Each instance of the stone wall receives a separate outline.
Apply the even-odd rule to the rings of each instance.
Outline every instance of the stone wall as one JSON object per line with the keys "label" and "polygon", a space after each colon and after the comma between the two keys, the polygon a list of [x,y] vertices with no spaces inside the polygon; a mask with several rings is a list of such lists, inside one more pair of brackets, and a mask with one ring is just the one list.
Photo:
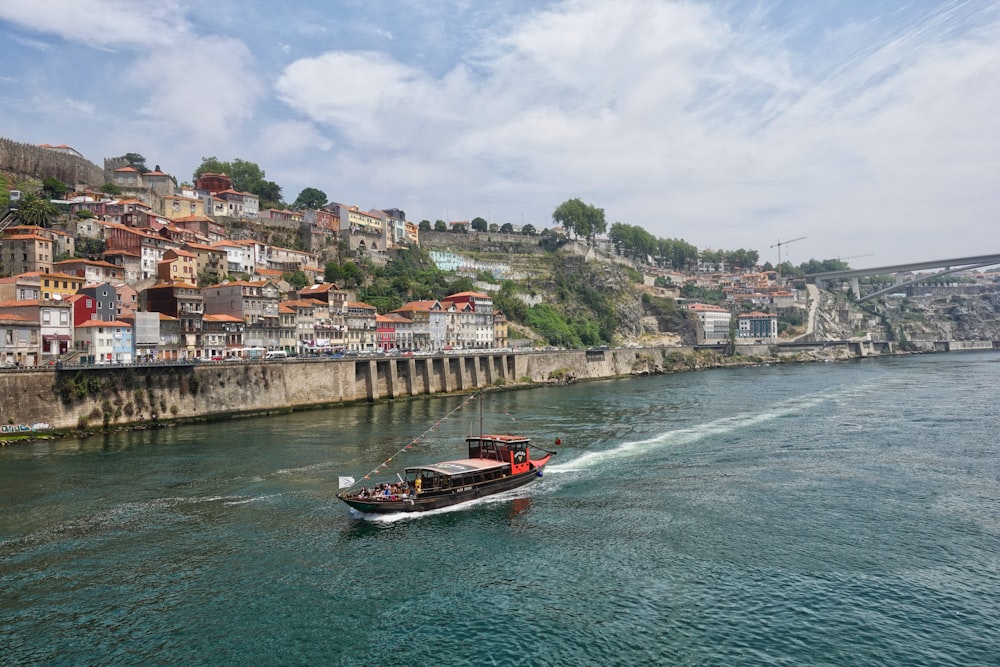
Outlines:
{"label": "stone wall", "polygon": [[85,424],[89,429],[101,428],[106,418],[110,426],[149,421],[154,413],[158,420],[215,418],[310,408],[354,402],[461,391],[525,382],[543,382],[623,376],[635,372],[638,365],[662,362],[663,353],[655,349],[624,349],[620,350],[507,353],[473,353],[427,357],[392,357],[334,360],[291,360],[282,362],[206,363],[189,366],[148,366],[62,370],[47,369],[0,372],[0,395],[7,397],[0,404],[0,424],[48,424],[55,429],[69,430]]}
{"label": "stone wall", "polygon": [[420,246],[426,249],[447,249],[457,253],[463,250],[468,250],[480,252],[497,252],[504,253],[515,252],[519,254],[543,254],[544,250],[539,245],[539,238],[517,234],[507,234],[471,231],[467,233],[420,231],[419,236]]}
{"label": "stone wall", "polygon": [[55,178],[71,186],[83,185],[98,187],[106,181],[103,169],[83,158],[0,137],[0,170],[26,177],[45,178]]}

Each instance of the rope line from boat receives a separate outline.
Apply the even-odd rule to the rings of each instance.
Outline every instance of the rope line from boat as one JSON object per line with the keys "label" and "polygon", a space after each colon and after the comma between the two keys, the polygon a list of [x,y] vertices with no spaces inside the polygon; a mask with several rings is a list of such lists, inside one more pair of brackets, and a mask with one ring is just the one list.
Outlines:
{"label": "rope line from boat", "polygon": [[[480,390],[467,397],[464,401],[454,408],[443,417],[381,463],[362,477],[361,481],[365,481],[370,479],[381,470],[387,467],[388,463],[392,461],[395,457],[410,449],[438,427],[455,413],[477,398],[481,392]],[[359,482],[354,482],[349,486],[340,490],[343,494],[359,484]]]}

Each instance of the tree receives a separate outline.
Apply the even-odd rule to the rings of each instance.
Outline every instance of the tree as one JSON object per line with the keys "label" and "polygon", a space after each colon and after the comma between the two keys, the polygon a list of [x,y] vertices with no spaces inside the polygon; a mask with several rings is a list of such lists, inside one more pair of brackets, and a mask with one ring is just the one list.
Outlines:
{"label": "tree", "polygon": [[448,231],[448,227],[446,221],[440,220],[435,221],[434,230],[440,232],[444,232]]}
{"label": "tree", "polygon": [[76,217],[81,220],[88,219],[92,219],[96,216],[92,211],[85,209],[81,209],[76,212]]}
{"label": "tree", "polygon": [[258,196],[261,208],[284,208],[281,198],[281,187],[275,183],[265,179],[265,172],[255,163],[237,158],[230,162],[223,162],[214,156],[202,158],[202,163],[194,172],[195,181],[204,173],[217,173],[227,175],[232,181],[233,189],[243,192],[249,192]]}
{"label": "tree", "polygon": [[569,242],[569,240],[566,236],[559,234],[550,229],[546,229],[541,232],[539,239],[539,245],[547,251],[552,252]]}
{"label": "tree", "polygon": [[17,210],[15,214],[18,220],[24,224],[42,227],[48,227],[51,222],[57,215],[58,211],[54,205],[47,199],[30,192],[23,194]]}
{"label": "tree", "polygon": [[488,228],[490,233],[497,233],[499,230],[499,225],[495,223],[490,223]]}
{"label": "tree", "polygon": [[301,270],[297,270],[293,272],[283,274],[282,278],[292,286],[296,291],[300,290],[309,284],[309,280],[305,273]]}
{"label": "tree", "polygon": [[606,231],[607,226],[603,209],[584,203],[579,198],[574,198],[560,204],[552,214],[553,221],[572,232],[578,237],[583,237],[587,240],[589,245],[593,245],[596,235]]}
{"label": "tree", "polygon": [[420,221],[418,227],[420,231],[431,231],[432,227],[430,221],[426,219]]}
{"label": "tree", "polygon": [[476,217],[471,221],[470,225],[473,230],[481,232],[485,232],[488,228],[488,224],[486,220],[481,217]]}
{"label": "tree", "polygon": [[319,209],[328,202],[326,193],[316,188],[310,187],[305,187],[299,194],[292,206],[294,209]]}
{"label": "tree", "polygon": [[533,236],[537,233],[535,227],[529,223],[522,226],[521,233],[527,236]]}
{"label": "tree", "polygon": [[48,199],[62,199],[65,195],[68,189],[65,183],[53,177],[50,177],[43,179],[42,183],[41,196],[42,196]]}
{"label": "tree", "polygon": [[132,152],[128,152],[123,156],[130,166],[134,168],[141,173],[147,173],[150,171],[146,165],[146,158],[140,154]]}
{"label": "tree", "polygon": [[513,225],[510,223],[504,223],[500,228],[500,233],[507,234],[513,234]]}
{"label": "tree", "polygon": [[112,182],[107,182],[101,186],[100,190],[102,193],[114,196],[121,196],[122,192],[121,188],[116,184]]}
{"label": "tree", "polygon": [[325,266],[324,277],[324,281],[336,283],[340,288],[353,288],[363,284],[365,277],[365,273],[353,262],[348,261],[341,264],[332,261]]}

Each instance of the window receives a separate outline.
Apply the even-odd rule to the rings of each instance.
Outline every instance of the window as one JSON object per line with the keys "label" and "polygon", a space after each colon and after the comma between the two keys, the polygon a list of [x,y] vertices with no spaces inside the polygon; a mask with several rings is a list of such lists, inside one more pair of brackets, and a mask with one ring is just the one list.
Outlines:
{"label": "window", "polygon": [[51,312],[48,310],[42,310],[42,320],[43,324],[51,324]]}
{"label": "window", "polygon": [[5,343],[8,345],[12,345],[14,340],[14,333],[12,329],[7,329],[5,333]]}

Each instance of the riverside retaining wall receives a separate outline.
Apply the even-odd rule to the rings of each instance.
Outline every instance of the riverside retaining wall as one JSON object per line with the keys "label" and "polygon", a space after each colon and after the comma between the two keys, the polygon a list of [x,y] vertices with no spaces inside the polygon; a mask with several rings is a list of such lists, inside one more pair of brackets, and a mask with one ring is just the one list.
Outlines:
{"label": "riverside retaining wall", "polygon": [[156,420],[217,418],[440,393],[472,391],[481,387],[624,376],[662,361],[665,355],[656,349],[589,350],[507,353],[472,353],[430,356],[248,362],[53,369],[32,369],[0,373],[0,426],[10,434],[41,423],[57,430],[119,426]]}
{"label": "riverside retaining wall", "polygon": [[329,359],[304,359],[234,363],[218,362],[184,365],[30,369],[0,372],[0,434],[53,430],[60,431],[149,424],[154,421],[215,419],[432,394],[469,391],[490,386],[598,379],[749,363],[751,357],[723,357],[682,347],[660,347],[529,352],[471,352],[432,356]]}

